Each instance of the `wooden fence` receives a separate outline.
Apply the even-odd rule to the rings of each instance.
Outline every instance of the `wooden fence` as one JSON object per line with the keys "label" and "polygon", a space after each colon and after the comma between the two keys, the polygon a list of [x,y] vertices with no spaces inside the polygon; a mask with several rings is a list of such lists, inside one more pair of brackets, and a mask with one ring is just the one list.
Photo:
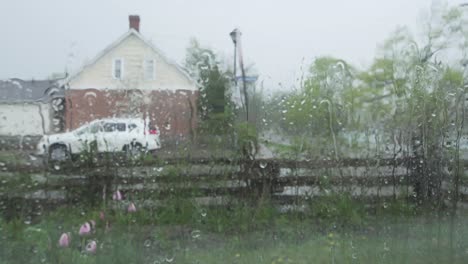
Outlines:
{"label": "wooden fence", "polygon": [[[384,202],[393,199],[414,199],[416,196],[414,187],[417,180],[413,172],[415,159],[355,159],[300,161],[271,159],[273,160],[235,161],[224,159],[214,160],[206,159],[190,160],[184,159],[166,160],[163,164],[148,166],[128,166],[122,167],[109,165],[95,168],[80,168],[66,172],[53,169],[34,170],[30,172],[4,171],[0,172],[0,205],[4,211],[14,212],[24,210],[39,213],[51,206],[67,204],[79,204],[83,202],[109,202],[114,191],[120,190],[126,200],[131,200],[137,203],[139,207],[163,206],[168,200],[177,198],[188,199],[200,205],[221,205],[242,199],[268,199],[285,208],[293,206],[302,207],[318,198],[336,195],[344,195],[369,202]],[[468,201],[468,186],[460,184],[460,198],[462,206]],[[444,178],[444,189],[450,198],[451,187],[450,178]]]}

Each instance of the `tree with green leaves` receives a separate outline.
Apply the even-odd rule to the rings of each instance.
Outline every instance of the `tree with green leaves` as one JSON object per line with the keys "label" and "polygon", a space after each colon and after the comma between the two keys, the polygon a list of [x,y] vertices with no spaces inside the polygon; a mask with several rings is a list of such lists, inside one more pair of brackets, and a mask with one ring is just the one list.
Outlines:
{"label": "tree with green leaves", "polygon": [[200,94],[198,102],[198,107],[200,115],[200,126],[201,132],[219,134],[224,134],[228,132],[231,125],[233,115],[230,102],[229,93],[230,80],[228,71],[224,70],[225,68],[217,57],[214,51],[206,47],[202,47],[196,39],[192,39],[186,53],[185,66],[189,73],[196,81],[199,88]]}

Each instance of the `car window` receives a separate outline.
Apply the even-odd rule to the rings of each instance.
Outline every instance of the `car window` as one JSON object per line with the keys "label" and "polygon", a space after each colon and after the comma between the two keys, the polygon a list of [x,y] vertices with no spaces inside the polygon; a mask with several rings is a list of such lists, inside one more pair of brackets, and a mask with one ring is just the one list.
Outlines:
{"label": "car window", "polygon": [[82,135],[88,132],[89,128],[89,126],[87,125],[85,126],[84,126],[80,128],[79,128],[74,132],[78,135]]}
{"label": "car window", "polygon": [[102,131],[102,128],[101,123],[94,123],[96,124],[92,124],[89,128],[89,132],[93,134],[97,133],[98,132]]}
{"label": "car window", "polygon": [[105,132],[111,132],[115,131],[116,125],[115,123],[105,123],[103,126],[104,133]]}
{"label": "car window", "polygon": [[125,123],[105,123],[103,127],[104,132],[116,132],[116,131],[120,132],[124,132],[126,130],[126,126]]}
{"label": "car window", "polygon": [[116,131],[123,132],[126,130],[126,124],[124,123],[117,123],[116,126]]}
{"label": "car window", "polygon": [[137,125],[132,123],[128,125],[128,130],[131,131],[132,131],[137,128]]}

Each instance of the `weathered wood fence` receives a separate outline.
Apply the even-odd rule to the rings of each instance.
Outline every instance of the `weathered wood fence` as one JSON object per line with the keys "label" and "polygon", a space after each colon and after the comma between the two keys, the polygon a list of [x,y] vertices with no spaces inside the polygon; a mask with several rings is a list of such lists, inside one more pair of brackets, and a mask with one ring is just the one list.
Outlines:
{"label": "weathered wood fence", "polygon": [[[273,160],[237,161],[224,159],[212,160],[207,159],[189,160],[185,159],[167,160],[159,165],[145,166],[130,166],[120,167],[116,164],[94,168],[80,168],[76,170],[62,171],[53,168],[29,171],[0,171],[0,204],[2,211],[11,212],[28,210],[39,213],[49,207],[70,204],[109,202],[114,191],[120,190],[126,199],[136,202],[139,207],[163,206],[170,199],[188,199],[200,205],[221,205],[242,199],[256,200],[267,199],[281,206],[300,206],[317,198],[338,195],[345,195],[368,202],[384,202],[393,199],[403,199],[414,200],[417,195],[415,188],[418,179],[413,173],[416,160],[409,158],[401,159],[355,159],[300,161],[271,159]],[[460,184],[460,204],[468,204],[468,185]],[[449,176],[441,175],[444,179],[443,187],[450,198],[451,184]]]}

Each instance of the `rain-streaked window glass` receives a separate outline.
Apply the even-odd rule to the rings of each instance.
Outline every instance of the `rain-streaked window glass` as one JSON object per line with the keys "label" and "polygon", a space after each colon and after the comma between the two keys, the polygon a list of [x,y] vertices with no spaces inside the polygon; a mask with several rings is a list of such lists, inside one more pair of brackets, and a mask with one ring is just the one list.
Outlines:
{"label": "rain-streaked window glass", "polygon": [[27,1],[17,0],[0,3],[0,126],[0,264],[57,263],[99,264],[130,263],[231,263],[278,264],[301,263],[468,263],[468,0],[250,1],[246,0],[204,1],[123,0]]}

